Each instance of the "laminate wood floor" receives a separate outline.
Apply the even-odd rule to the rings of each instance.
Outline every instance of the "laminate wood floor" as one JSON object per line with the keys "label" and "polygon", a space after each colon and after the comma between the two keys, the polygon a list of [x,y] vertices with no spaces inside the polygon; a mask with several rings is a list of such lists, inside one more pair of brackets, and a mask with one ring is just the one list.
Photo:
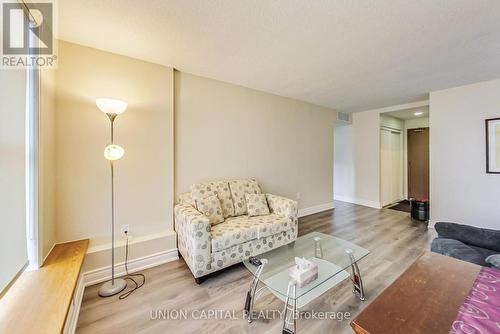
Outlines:
{"label": "laminate wood floor", "polygon": [[[281,333],[282,319],[270,319],[273,312],[268,312],[265,319],[256,320],[250,324],[242,317],[242,311],[252,276],[242,265],[234,266],[199,285],[194,282],[192,275],[182,259],[143,271],[147,278],[146,285],[123,301],[116,297],[100,298],[97,293],[99,285],[90,286],[85,290],[77,327],[77,334],[92,333],[217,333],[226,334],[235,333],[262,334]],[[342,202],[335,202],[335,209],[299,219],[299,236],[315,230],[349,240],[371,251],[359,264],[366,292],[366,301],[362,302],[352,292],[352,284],[348,279],[301,309],[304,317],[313,312],[350,312],[350,319],[340,320],[299,319],[297,323],[298,333],[353,333],[349,324],[351,319],[375,298],[380,292],[394,281],[423,251],[428,250],[436,231],[427,228],[425,224],[412,222],[407,213],[385,209],[379,210]],[[275,316],[283,307],[283,303],[265,289],[255,302],[255,311],[275,310]],[[174,320],[155,319],[162,315],[157,311],[168,311],[185,310],[188,319]],[[234,314],[234,318],[221,319],[223,316]],[[176,315],[170,311],[170,317]]]}

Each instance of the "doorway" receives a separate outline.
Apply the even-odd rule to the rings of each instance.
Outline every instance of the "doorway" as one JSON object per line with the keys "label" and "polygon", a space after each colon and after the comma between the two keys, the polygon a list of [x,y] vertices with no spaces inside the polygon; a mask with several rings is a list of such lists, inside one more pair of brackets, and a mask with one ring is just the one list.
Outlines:
{"label": "doorway", "polygon": [[408,198],[424,198],[429,199],[429,130],[428,126],[423,128],[407,129],[407,152],[408,160],[407,164],[408,176]]}

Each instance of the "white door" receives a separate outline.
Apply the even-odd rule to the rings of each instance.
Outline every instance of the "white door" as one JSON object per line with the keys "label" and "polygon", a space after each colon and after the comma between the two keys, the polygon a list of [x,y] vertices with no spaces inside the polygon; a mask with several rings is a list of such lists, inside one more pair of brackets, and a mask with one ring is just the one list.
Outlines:
{"label": "white door", "polygon": [[402,137],[400,132],[398,131],[385,128],[381,128],[381,176],[381,202],[383,206],[396,202],[402,199],[402,172],[403,166]]}

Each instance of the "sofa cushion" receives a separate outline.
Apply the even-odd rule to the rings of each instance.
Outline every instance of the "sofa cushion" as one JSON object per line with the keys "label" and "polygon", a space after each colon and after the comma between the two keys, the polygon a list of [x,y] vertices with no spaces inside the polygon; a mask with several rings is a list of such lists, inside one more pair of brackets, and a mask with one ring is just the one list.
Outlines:
{"label": "sofa cushion", "polygon": [[229,218],[223,223],[213,226],[211,232],[212,252],[219,251],[257,238],[257,226],[242,216],[241,217]]}
{"label": "sofa cushion", "polygon": [[434,252],[451,257],[483,266],[490,266],[484,261],[488,256],[493,254],[495,252],[490,250],[476,247],[469,245],[457,240],[438,237],[433,240],[431,244],[431,250]]}
{"label": "sofa cushion", "polygon": [[217,195],[217,194],[200,199],[196,200],[196,206],[199,211],[209,218],[209,220],[212,226],[220,223],[224,221],[224,217],[222,212],[221,203]]}
{"label": "sofa cushion", "polygon": [[245,194],[245,199],[247,207],[248,214],[250,217],[255,216],[269,215],[270,213],[265,194]]}
{"label": "sofa cushion", "polygon": [[[237,245],[235,245],[226,249],[212,253],[212,259],[209,272],[219,270],[233,264],[246,260],[251,256],[255,256],[292,242],[296,239],[296,235],[293,229],[267,237],[253,240]],[[205,271],[204,275],[206,275]]]}
{"label": "sofa cushion", "polygon": [[485,261],[485,262],[489,264],[493,267],[497,269],[500,269],[500,254],[494,254],[489,256],[488,256]]}
{"label": "sofa cushion", "polygon": [[247,207],[245,198],[245,194],[260,194],[261,190],[255,178],[250,179],[242,179],[229,181],[229,185],[234,205],[235,212],[235,216],[247,215]]}
{"label": "sofa cushion", "polygon": [[217,194],[220,200],[223,212],[224,219],[234,215],[234,207],[230,189],[227,181],[213,181],[209,182],[192,184],[191,189],[191,196],[194,201],[213,195]]}
{"label": "sofa cushion", "polygon": [[283,232],[288,230],[293,227],[292,223],[287,219],[279,215],[275,214],[270,214],[270,215],[251,217],[247,218],[258,226],[258,238],[261,238],[273,235],[277,233]]}
{"label": "sofa cushion", "polygon": [[233,217],[227,218],[225,222],[212,227],[211,231],[212,247],[212,252],[217,252],[248,241],[265,237],[289,230],[294,226],[286,219],[280,216],[273,214],[269,215],[252,217],[245,216]]}
{"label": "sofa cushion", "polygon": [[496,230],[481,228],[449,222],[439,222],[434,225],[439,237],[458,240],[469,245],[497,251],[497,254],[500,250],[500,231]]}

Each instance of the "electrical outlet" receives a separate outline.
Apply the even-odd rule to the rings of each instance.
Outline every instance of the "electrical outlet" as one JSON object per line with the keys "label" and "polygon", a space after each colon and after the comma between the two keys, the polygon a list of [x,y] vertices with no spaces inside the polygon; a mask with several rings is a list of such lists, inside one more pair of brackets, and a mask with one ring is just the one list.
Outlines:
{"label": "electrical outlet", "polygon": [[123,234],[127,234],[131,231],[130,230],[129,224],[125,224],[121,225],[121,233]]}

